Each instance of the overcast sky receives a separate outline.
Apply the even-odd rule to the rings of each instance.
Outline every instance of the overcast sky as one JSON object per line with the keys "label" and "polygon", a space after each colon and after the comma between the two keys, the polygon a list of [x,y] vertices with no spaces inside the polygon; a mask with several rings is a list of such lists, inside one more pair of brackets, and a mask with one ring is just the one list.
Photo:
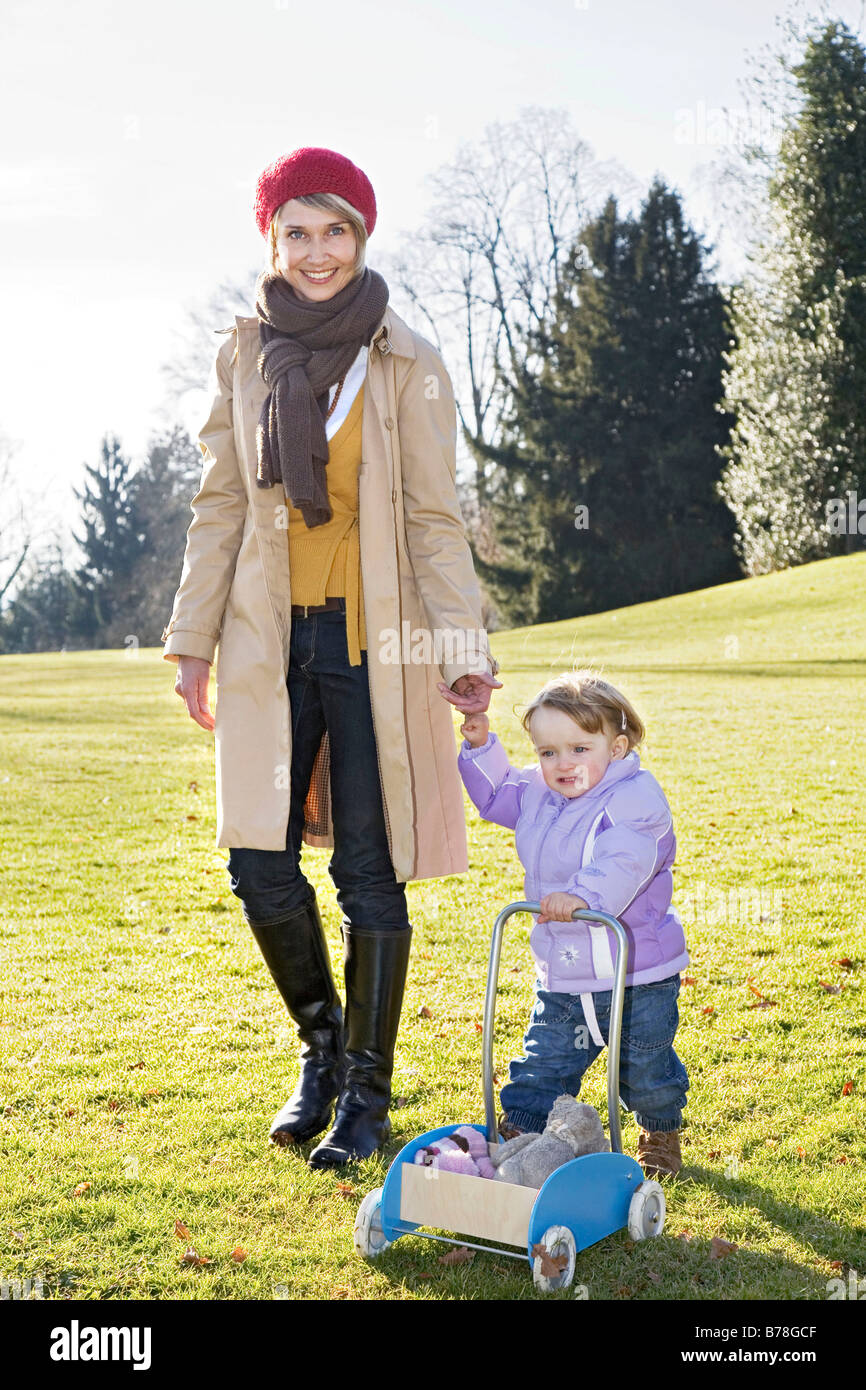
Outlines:
{"label": "overcast sky", "polygon": [[[424,180],[494,121],[513,121],[528,104],[565,108],[599,160],[616,160],[645,190],[657,172],[681,192],[693,224],[718,246],[719,273],[731,277],[741,268],[734,239],[721,239],[705,168],[720,152],[709,136],[713,110],[742,108],[747,55],[778,39],[783,0],[374,0],[302,4],[292,0],[40,0],[25,4],[3,0],[0,9],[0,292],[2,296],[0,431],[17,442],[16,467],[24,488],[35,489],[42,511],[76,521],[70,490],[110,429],[138,459],[165,403],[159,369],[191,303],[202,302],[224,277],[242,278],[262,265],[264,243],[255,226],[251,204],[258,172],[277,155],[310,143],[335,148],[363,167],[374,187],[380,213],[367,258],[375,269],[377,248],[391,253],[422,221],[429,197]],[[839,0],[830,10],[863,34],[863,0]],[[200,413],[184,421],[194,434],[203,422]]]}

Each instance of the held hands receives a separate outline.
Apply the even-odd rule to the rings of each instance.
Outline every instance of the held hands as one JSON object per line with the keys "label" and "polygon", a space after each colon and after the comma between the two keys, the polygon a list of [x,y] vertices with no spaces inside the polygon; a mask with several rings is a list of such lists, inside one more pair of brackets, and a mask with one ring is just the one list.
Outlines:
{"label": "held hands", "polygon": [[502,688],[502,683],[489,674],[485,673],[467,674],[458,678],[450,689],[442,682],[437,682],[437,687],[444,698],[454,705],[463,714],[479,713],[488,709],[491,689]]}
{"label": "held hands", "polygon": [[537,922],[541,923],[549,921],[570,921],[575,910],[588,908],[588,904],[580,897],[562,892],[554,892],[540,899],[541,911],[538,915]]}
{"label": "held hands", "polygon": [[472,747],[482,747],[487,740],[489,732],[489,721],[485,713],[467,714],[460,730],[466,740]]}
{"label": "held hands", "polygon": [[213,732],[216,722],[208,704],[208,693],[210,664],[207,660],[187,655],[179,655],[177,663],[177,672],[174,692],[185,701],[190,717],[207,730]]}

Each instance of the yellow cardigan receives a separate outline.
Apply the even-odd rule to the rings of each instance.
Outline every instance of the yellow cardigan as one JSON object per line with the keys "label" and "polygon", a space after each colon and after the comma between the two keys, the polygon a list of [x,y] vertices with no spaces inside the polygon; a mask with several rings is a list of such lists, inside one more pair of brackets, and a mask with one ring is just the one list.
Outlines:
{"label": "yellow cardigan", "polygon": [[322,604],[328,596],[344,596],[346,600],[346,627],[350,665],[361,665],[361,651],[367,647],[362,596],[358,512],[358,483],[361,454],[363,400],[364,387],[362,383],[345,419],[329,442],[329,458],[326,474],[332,517],[326,524],[311,529],[306,526],[300,511],[288,503],[288,534],[292,603],[313,605]]}

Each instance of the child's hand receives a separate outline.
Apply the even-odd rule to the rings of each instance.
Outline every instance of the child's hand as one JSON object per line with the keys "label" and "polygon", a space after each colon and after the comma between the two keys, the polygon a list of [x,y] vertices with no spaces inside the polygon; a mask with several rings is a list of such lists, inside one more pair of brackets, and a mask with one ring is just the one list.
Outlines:
{"label": "child's hand", "polygon": [[460,730],[472,747],[481,747],[487,740],[489,732],[489,720],[484,713],[467,714]]}
{"label": "child's hand", "polygon": [[559,892],[546,895],[540,901],[541,911],[538,916],[537,921],[541,923],[548,921],[570,921],[575,910],[580,909],[585,909],[589,906],[582,898],[566,893]]}

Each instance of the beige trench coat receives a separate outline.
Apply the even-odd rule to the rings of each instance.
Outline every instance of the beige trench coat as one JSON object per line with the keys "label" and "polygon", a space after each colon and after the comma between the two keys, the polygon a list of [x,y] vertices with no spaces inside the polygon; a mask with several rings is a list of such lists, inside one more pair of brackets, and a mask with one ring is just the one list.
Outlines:
{"label": "beige trench coat", "polygon": [[[435,687],[440,679],[450,686],[463,673],[498,670],[481,625],[480,595],[455,490],[456,413],[451,382],[437,350],[387,307],[370,343],[362,425],[362,462],[359,474],[359,533],[370,692],[391,858],[399,881],[463,872],[468,867],[462,787],[458,774],[452,708]],[[291,625],[291,581],[283,486],[266,489],[256,485],[256,426],[267,391],[258,369],[258,318],[238,317],[217,354],[211,376],[213,404],[199,441],[204,457],[201,485],[193,500],[181,578],[170,620],[162,634],[166,661],[185,653],[212,661],[218,644],[215,721],[217,812],[217,846],[285,850],[290,803],[291,721],[287,682]],[[408,661],[410,632],[421,628],[473,632],[477,649],[457,664]],[[325,733],[306,805],[304,840],[317,846],[333,846]],[[404,641],[400,660],[382,659],[388,629]],[[432,655],[460,657],[446,645]]]}

